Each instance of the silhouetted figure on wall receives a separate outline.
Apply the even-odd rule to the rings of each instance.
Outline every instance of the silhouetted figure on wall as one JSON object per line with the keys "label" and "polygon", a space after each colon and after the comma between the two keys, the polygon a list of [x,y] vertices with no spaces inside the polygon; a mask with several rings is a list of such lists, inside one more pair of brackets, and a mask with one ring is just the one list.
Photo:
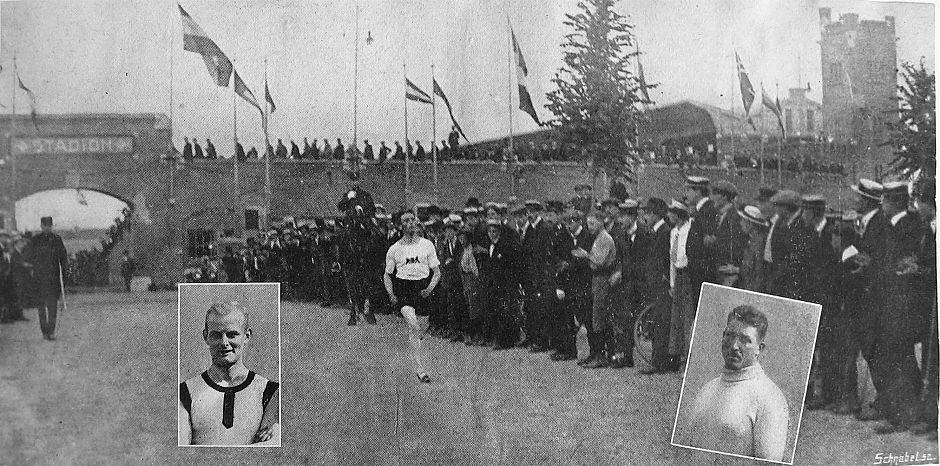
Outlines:
{"label": "silhouetted figure on wall", "polygon": [[391,151],[389,147],[385,145],[385,141],[381,141],[379,150],[378,155],[378,159],[379,163],[384,163],[387,159]]}
{"label": "silhouetted figure on wall", "polygon": [[241,143],[236,141],[235,146],[235,154],[236,160],[241,161],[245,161],[246,159],[246,154],[244,149]]}
{"label": "silhouetted figure on wall", "polygon": [[369,161],[375,160],[374,159],[374,155],[373,148],[367,139],[365,141],[364,139],[364,144],[363,159]]}
{"label": "silhouetted figure on wall", "polygon": [[404,151],[399,141],[395,141],[394,144],[396,148],[393,157],[394,160],[402,160],[405,158]]}
{"label": "silhouetted figure on wall", "polygon": [[184,146],[183,153],[182,155],[183,159],[192,159],[193,157],[193,148],[189,140],[189,138],[185,137],[184,138]]}
{"label": "silhouetted figure on wall", "polygon": [[197,140],[193,137],[194,151],[194,158],[204,158],[203,150],[201,146],[199,145]]}
{"label": "silhouetted figure on wall", "polygon": [[280,159],[286,159],[288,152],[286,147],[283,143],[281,139],[278,139],[277,148],[275,154],[275,158]]}
{"label": "silhouetted figure on wall", "polygon": [[297,144],[292,140],[290,142],[291,145],[290,156],[293,159],[301,159],[300,150]]}
{"label": "silhouetted figure on wall", "polygon": [[206,151],[205,155],[207,159],[216,159],[217,155],[215,147],[209,138],[207,138],[206,141]]}
{"label": "silhouetted figure on wall", "polygon": [[345,157],[345,149],[342,143],[340,138],[337,138],[337,144],[333,151],[333,160],[343,160]]}

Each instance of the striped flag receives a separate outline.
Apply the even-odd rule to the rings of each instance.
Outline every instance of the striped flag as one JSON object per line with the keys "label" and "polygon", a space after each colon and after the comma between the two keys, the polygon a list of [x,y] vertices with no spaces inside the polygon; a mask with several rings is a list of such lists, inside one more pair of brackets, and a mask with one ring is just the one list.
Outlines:
{"label": "striped flag", "polygon": [[426,93],[419,88],[406,77],[406,99],[412,100],[423,103],[429,104],[433,104],[431,97]]}
{"label": "striped flag", "polygon": [[770,110],[775,115],[783,137],[786,137],[785,128],[783,122],[783,113],[778,97],[775,102],[767,93],[762,84],[761,86],[762,96],[762,105]]}
{"label": "striped flag", "polygon": [[529,114],[537,124],[541,125],[537,115],[525,82],[525,78],[528,74],[528,70],[525,61],[513,30],[510,24],[511,40],[517,68],[517,79],[519,98],[519,109]]}
{"label": "striped flag", "polygon": [[469,141],[459,124],[457,122],[453,114],[451,105],[448,100],[442,89],[435,78],[433,81],[433,92],[442,99],[446,106],[454,126],[460,135],[464,137],[465,140]]}
{"label": "striped flag", "polygon": [[234,75],[234,89],[235,93],[241,97],[260,111],[262,110],[255,97],[253,94],[241,78],[237,71],[233,71]]}
{"label": "striped flag", "polygon": [[231,62],[216,44],[182,7],[178,4],[179,10],[182,17],[184,50],[197,53],[201,55],[212,78],[218,86],[227,87],[233,71],[233,66]]}
{"label": "striped flag", "polygon": [[24,84],[18,74],[18,71],[14,62],[14,72],[18,86],[22,90],[27,94],[30,104],[30,116],[35,128],[39,131],[38,125],[36,99],[35,94],[28,88]]}

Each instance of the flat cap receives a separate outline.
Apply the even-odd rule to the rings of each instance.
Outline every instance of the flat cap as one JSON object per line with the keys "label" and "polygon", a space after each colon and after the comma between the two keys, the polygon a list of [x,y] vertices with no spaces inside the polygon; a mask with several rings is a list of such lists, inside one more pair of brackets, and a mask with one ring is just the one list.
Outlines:
{"label": "flat cap", "polygon": [[796,207],[800,207],[801,203],[801,196],[796,192],[792,190],[780,190],[770,198],[770,202],[775,205]]}
{"label": "flat cap", "polygon": [[708,188],[710,184],[709,178],[700,176],[686,176],[686,186],[693,188]]}
{"label": "flat cap", "polygon": [[825,209],[826,205],[826,200],[823,196],[815,194],[811,194],[802,196],[801,201],[801,207],[805,208],[820,209]]}
{"label": "flat cap", "polygon": [[729,181],[723,180],[719,180],[714,183],[711,188],[713,192],[717,192],[725,194],[732,198],[736,197],[739,193],[735,185]]}

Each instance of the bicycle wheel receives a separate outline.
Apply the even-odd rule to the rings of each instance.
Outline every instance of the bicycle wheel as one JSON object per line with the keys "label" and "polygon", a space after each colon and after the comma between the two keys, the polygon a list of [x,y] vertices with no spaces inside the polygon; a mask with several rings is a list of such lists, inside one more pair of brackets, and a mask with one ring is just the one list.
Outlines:
{"label": "bicycle wheel", "polygon": [[648,364],[651,364],[653,348],[653,338],[655,321],[653,311],[655,305],[651,304],[643,309],[636,318],[633,333],[634,331],[635,352],[638,357]]}

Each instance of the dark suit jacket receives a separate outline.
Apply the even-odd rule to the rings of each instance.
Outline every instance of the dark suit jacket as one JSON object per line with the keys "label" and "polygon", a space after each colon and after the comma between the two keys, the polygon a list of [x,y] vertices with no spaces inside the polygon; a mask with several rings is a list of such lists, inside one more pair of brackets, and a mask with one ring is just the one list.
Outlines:
{"label": "dark suit jacket", "polygon": [[772,246],[778,245],[777,249],[772,251],[774,261],[770,281],[768,285],[771,294],[801,300],[809,299],[810,288],[809,283],[810,262],[809,258],[812,251],[811,246],[814,242],[813,235],[807,226],[798,217],[789,222],[785,219],[779,220],[772,239]]}
{"label": "dark suit jacket", "polygon": [[520,247],[517,242],[505,237],[501,237],[494,246],[492,255],[489,254],[489,245],[486,246],[487,252],[482,254],[483,260],[479,265],[481,269],[481,280],[484,292],[496,294],[514,293],[519,289],[522,266],[520,258]]}
{"label": "dark suit jacket", "polygon": [[437,247],[437,254],[441,264],[441,285],[448,289],[460,286],[460,270],[459,265],[463,254],[464,246],[455,238],[452,251],[445,236],[438,238]]}
{"label": "dark suit jacket", "polygon": [[644,263],[644,269],[645,281],[649,291],[654,292],[667,290],[669,286],[670,264],[670,232],[671,228],[668,223],[664,223],[658,231],[650,230],[650,238]]}
{"label": "dark suit jacket", "polygon": [[747,245],[748,240],[746,235],[740,225],[739,217],[732,206],[725,214],[723,218],[721,213],[717,212],[714,235],[718,239],[710,248],[711,267],[716,270],[722,265],[730,264],[740,268]]}
{"label": "dark suit jacket", "polygon": [[912,342],[927,324],[916,305],[917,286],[921,280],[914,274],[900,275],[896,274],[901,268],[902,260],[916,259],[920,249],[923,232],[923,223],[915,212],[909,212],[895,224],[886,223],[884,264],[881,283],[884,289],[884,297],[881,323],[888,325],[895,325],[902,329],[904,333],[910,333]]}
{"label": "dark suit jacket", "polygon": [[539,291],[547,292],[549,287],[554,288],[550,283],[554,272],[551,268],[553,251],[551,245],[553,233],[545,221],[541,220],[534,227],[528,224],[522,238],[523,286],[528,295]]}
{"label": "dark suit jacket", "polygon": [[63,279],[67,276],[68,268],[68,259],[61,236],[51,233],[40,233],[32,237],[25,250],[26,262],[32,265],[33,277],[38,292],[41,296],[54,297],[58,298],[61,292],[60,279],[60,267]]}
{"label": "dark suit jacket", "polygon": [[717,209],[714,204],[710,199],[707,199],[701,209],[695,209],[695,205],[691,206],[694,210],[691,215],[691,216],[699,225],[704,235],[714,235],[717,227],[718,213]]}

